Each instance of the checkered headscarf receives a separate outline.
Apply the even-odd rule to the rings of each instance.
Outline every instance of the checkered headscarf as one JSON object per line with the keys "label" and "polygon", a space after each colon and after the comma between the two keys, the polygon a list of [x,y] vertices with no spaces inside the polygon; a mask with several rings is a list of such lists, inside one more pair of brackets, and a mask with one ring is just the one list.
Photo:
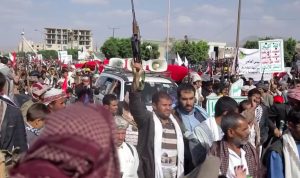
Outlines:
{"label": "checkered headscarf", "polygon": [[55,178],[59,177],[64,178],[74,178],[78,177],[83,178],[95,178],[93,177],[109,178],[120,177],[119,165],[114,138],[115,138],[115,132],[114,121],[110,113],[100,106],[90,105],[84,105],[79,103],[71,106],[63,110],[50,114],[46,121],[46,126],[36,143],[35,141],[27,153],[11,171],[12,178]]}
{"label": "checkered headscarf", "polygon": [[288,92],[288,97],[296,100],[300,101],[300,88],[298,87],[299,88],[289,89]]}

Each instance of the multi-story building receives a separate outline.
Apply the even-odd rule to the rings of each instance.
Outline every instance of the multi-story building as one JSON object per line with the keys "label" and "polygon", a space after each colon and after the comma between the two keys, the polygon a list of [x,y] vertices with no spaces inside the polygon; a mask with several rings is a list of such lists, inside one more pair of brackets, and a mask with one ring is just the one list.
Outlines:
{"label": "multi-story building", "polygon": [[82,49],[84,48],[88,50],[88,51],[92,51],[93,49],[92,33],[91,30],[83,29],[73,29],[53,28],[45,28],[45,37],[44,41],[45,43],[45,47],[44,45],[45,50],[64,50],[72,48],[75,49]]}
{"label": "multi-story building", "polygon": [[24,51],[22,52],[31,52],[35,53],[41,50],[44,50],[45,48],[45,44],[43,43],[34,43],[33,41],[25,40],[27,41],[21,40],[18,45],[18,51],[20,52]]}

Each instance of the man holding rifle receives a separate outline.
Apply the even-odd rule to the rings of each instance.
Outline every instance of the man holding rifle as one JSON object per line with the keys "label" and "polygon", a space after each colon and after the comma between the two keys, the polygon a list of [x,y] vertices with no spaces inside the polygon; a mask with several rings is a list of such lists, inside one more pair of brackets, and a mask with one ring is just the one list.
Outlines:
{"label": "man holding rifle", "polygon": [[139,132],[139,136],[137,149],[140,156],[140,164],[138,172],[140,178],[163,178],[174,178],[182,176],[184,171],[183,165],[184,159],[184,146],[182,133],[178,123],[171,113],[172,111],[172,100],[169,94],[163,91],[159,91],[153,95],[152,100],[153,112],[148,111],[142,101],[141,94],[141,88],[139,80],[141,76],[142,66],[140,63],[134,63],[134,79],[130,95],[130,110],[137,124]]}

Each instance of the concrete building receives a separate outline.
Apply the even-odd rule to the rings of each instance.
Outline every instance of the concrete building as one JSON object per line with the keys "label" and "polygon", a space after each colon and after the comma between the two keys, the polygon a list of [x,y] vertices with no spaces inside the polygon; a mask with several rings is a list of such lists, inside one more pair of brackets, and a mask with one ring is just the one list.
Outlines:
{"label": "concrete building", "polygon": [[57,50],[55,51],[63,50],[72,49],[70,48],[77,49],[84,49],[84,48],[89,51],[93,51],[93,45],[92,34],[91,30],[84,30],[66,29],[50,28],[46,28],[44,29],[43,38],[44,38],[42,43],[36,43],[32,41],[26,40],[25,39],[20,41],[18,47],[18,51],[29,52],[37,52],[41,50]]}
{"label": "concrete building", "polygon": [[226,43],[220,42],[208,42],[209,48],[208,54],[210,58],[215,60],[216,59],[221,59],[225,57],[225,53]]}
{"label": "concrete building", "polygon": [[45,46],[45,50],[66,50],[71,48],[76,49],[80,49],[85,48],[89,51],[93,51],[93,45],[92,34],[91,30],[83,29],[73,29],[53,28],[46,28],[44,29],[45,33],[45,40],[44,38]]}
{"label": "concrete building", "polygon": [[35,43],[32,41],[27,40],[25,41],[21,40],[18,45],[18,51],[20,52],[24,51],[22,52],[32,52],[34,53],[45,49],[45,44],[43,43]]}

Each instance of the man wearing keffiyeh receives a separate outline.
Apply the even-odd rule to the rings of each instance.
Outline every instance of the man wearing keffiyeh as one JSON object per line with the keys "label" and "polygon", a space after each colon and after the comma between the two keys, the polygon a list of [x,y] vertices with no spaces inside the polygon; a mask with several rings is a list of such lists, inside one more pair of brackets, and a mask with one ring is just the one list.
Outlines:
{"label": "man wearing keffiyeh", "polygon": [[[278,137],[280,136],[280,132],[278,128],[276,126],[269,118],[268,107],[264,105],[263,101],[262,103],[261,93],[258,89],[254,88],[255,89],[250,90],[248,94],[248,99],[250,102],[255,104],[256,106],[255,113],[255,117],[259,125],[260,131],[260,145],[267,143],[269,136],[274,136]],[[272,135],[269,135],[269,133],[272,133]]]}
{"label": "man wearing keffiyeh", "polygon": [[89,105],[84,105],[81,103],[77,103],[63,110],[51,113],[46,119],[46,125],[47,125],[36,142],[35,141],[28,151],[11,170],[11,178],[97,178],[119,178],[120,176],[119,164],[115,142],[115,128],[114,120],[109,112],[101,106]]}
{"label": "man wearing keffiyeh", "polygon": [[288,101],[290,105],[291,105],[294,110],[299,111],[300,111],[300,87],[296,87],[292,89],[289,89],[288,92]]}
{"label": "man wearing keffiyeh", "polygon": [[220,141],[214,142],[210,150],[211,155],[219,157],[221,161],[220,171],[220,175],[225,176],[228,178],[236,178],[235,172],[236,167],[243,166],[245,170],[246,174],[254,178],[259,178],[258,170],[259,162],[256,150],[249,141],[249,131],[248,122],[246,118],[239,114],[235,113],[229,113],[223,117],[221,124],[222,131],[224,132],[224,138]]}

